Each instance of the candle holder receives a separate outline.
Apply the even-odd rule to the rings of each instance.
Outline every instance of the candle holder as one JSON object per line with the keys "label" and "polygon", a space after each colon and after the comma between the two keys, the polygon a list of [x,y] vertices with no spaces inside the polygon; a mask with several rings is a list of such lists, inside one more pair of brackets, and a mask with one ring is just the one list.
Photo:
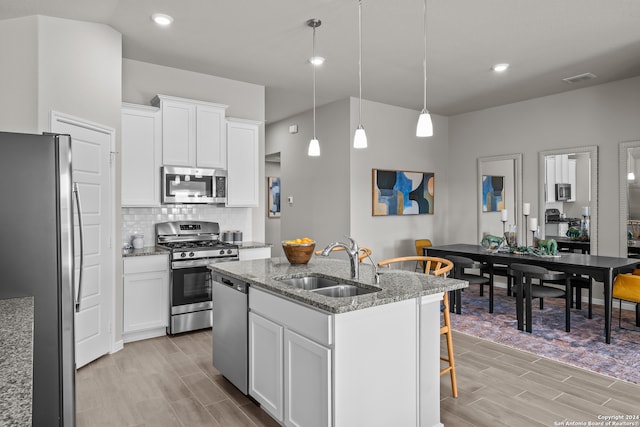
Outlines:
{"label": "candle holder", "polygon": [[507,242],[508,244],[508,239],[506,233],[506,220],[501,220],[502,224],[503,232],[503,236],[504,238]]}
{"label": "candle holder", "polygon": [[[524,214],[524,219],[525,217],[523,228],[525,228],[528,223],[528,214]],[[525,247],[528,247],[527,235],[526,231],[524,234],[525,240]],[[533,243],[533,240],[532,241]]]}

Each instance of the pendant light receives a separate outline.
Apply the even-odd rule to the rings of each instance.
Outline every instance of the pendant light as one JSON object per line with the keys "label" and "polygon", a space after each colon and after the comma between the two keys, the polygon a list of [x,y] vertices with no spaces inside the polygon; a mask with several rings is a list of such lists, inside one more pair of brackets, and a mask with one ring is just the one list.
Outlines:
{"label": "pendant light", "polygon": [[308,156],[314,156],[312,157],[320,156],[320,149],[319,142],[316,137],[316,67],[320,65],[322,62],[318,63],[316,53],[316,28],[321,25],[321,21],[315,18],[307,20],[306,24],[313,29],[313,55],[310,61],[312,63],[313,71],[313,137],[310,142],[308,148]]}
{"label": "pendant light", "polygon": [[427,14],[427,0],[424,0],[424,52],[423,73],[424,77],[423,100],[423,108],[419,117],[416,129],[416,137],[429,137],[433,136],[433,126],[431,117],[426,107],[427,91]]}
{"label": "pendant light", "polygon": [[367,139],[365,131],[363,127],[361,118],[362,114],[362,0],[359,0],[358,18],[359,18],[358,24],[359,28],[359,124],[355,132],[354,139],[354,148],[367,148]]}

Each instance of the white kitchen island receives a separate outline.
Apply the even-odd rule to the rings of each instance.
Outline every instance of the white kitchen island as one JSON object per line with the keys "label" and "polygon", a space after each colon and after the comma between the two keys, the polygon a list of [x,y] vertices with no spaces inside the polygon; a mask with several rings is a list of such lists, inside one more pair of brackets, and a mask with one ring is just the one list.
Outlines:
{"label": "white kitchen island", "polygon": [[[402,271],[384,270],[377,285],[373,279],[373,267],[362,265],[359,280],[349,278],[349,264],[345,261],[315,257],[307,265],[293,266],[284,258],[213,264],[209,267],[215,272],[249,282],[249,394],[260,403],[262,408],[283,425],[312,426],[440,426],[439,368],[440,336],[440,302],[444,291],[467,287],[467,282]],[[288,285],[280,279],[305,276],[327,277],[344,283],[380,290],[369,294],[341,298],[328,297]]]}

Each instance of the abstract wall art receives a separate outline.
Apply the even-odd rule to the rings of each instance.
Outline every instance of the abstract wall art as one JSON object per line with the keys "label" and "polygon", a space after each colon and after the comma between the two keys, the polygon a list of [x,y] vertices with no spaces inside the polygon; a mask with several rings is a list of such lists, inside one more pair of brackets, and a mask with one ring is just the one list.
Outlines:
{"label": "abstract wall art", "polygon": [[268,210],[268,218],[279,218],[281,215],[280,210],[281,206],[280,201],[281,192],[280,183],[280,177],[269,176],[268,179],[268,200],[267,204]]}
{"label": "abstract wall art", "polygon": [[434,214],[434,173],[372,169],[372,216],[428,214]]}
{"label": "abstract wall art", "polygon": [[496,212],[505,209],[505,190],[504,186],[505,176],[500,176],[482,175],[482,191],[483,199],[482,206],[483,212]]}

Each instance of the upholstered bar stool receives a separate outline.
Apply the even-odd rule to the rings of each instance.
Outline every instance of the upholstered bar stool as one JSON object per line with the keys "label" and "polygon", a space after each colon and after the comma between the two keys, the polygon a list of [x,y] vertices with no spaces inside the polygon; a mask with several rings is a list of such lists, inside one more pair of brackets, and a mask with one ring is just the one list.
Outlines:
{"label": "upholstered bar stool", "polygon": [[[516,301],[516,310],[518,326],[518,330],[525,330],[530,333],[532,332],[532,298],[540,298],[540,308],[542,309],[543,299],[551,297],[559,298],[564,296],[565,300],[565,331],[570,332],[571,285],[565,273],[550,271],[543,267],[525,264],[513,263],[510,267],[510,273],[514,278]],[[547,282],[553,282],[558,283],[563,280],[565,281],[565,290],[554,287],[531,283],[534,278],[540,283]]]}
{"label": "upholstered bar stool", "polygon": [[[493,285],[490,279],[481,274],[475,274],[467,273],[466,270],[473,269],[481,270],[485,265],[480,262],[476,261],[469,258],[460,256],[449,255],[444,258],[451,260],[454,264],[452,276],[457,279],[467,281],[471,285],[480,285],[480,296],[484,296],[484,285],[488,285],[489,289],[489,312],[493,314]],[[461,314],[461,302],[462,290],[455,290],[457,291],[452,291],[453,295],[452,301],[450,301],[451,307],[451,311],[455,311],[456,314]]]}

